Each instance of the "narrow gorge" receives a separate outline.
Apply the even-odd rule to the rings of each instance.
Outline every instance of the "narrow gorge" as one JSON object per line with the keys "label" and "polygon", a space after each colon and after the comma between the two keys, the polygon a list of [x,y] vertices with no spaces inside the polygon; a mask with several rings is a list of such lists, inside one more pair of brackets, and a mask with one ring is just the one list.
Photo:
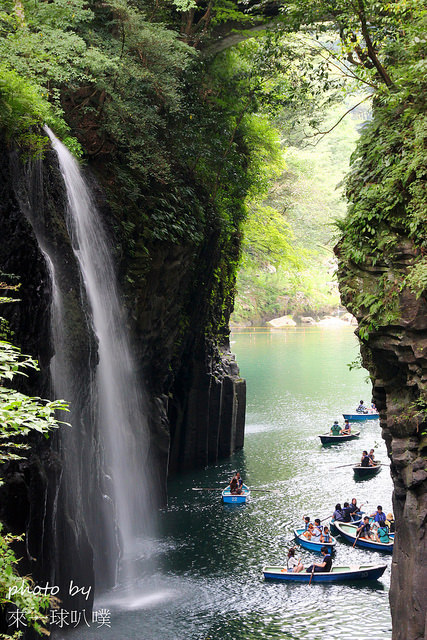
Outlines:
{"label": "narrow gorge", "polygon": [[[64,425],[45,439],[31,434],[29,458],[4,464],[0,517],[8,532],[27,536],[19,548],[21,574],[59,585],[64,595],[70,582],[95,586],[97,595],[120,582],[131,582],[134,539],[155,537],[156,515],[167,502],[167,480],[216,464],[244,448],[246,385],[230,347],[230,324],[246,222],[252,217],[262,246],[276,238],[291,281],[300,256],[291,255],[286,205],[277,211],[265,205],[284,166],[283,151],[294,134],[301,145],[327,133],[322,129],[325,106],[334,103],[347,110],[342,94],[363,91],[363,101],[370,104],[345,185],[349,213],[336,223],[340,235],[335,250],[342,303],[357,319],[363,366],[369,371],[391,465],[397,531],[390,590],[394,640],[421,640],[427,636],[427,469],[427,341],[425,41],[425,14],[416,0],[392,2],[384,8],[366,0],[355,3],[236,3],[128,2],[124,0],[54,3],[7,0],[0,13],[0,237],[1,286],[19,286],[2,308],[11,341],[38,360],[40,369],[21,379],[18,388],[31,396],[66,399],[71,409],[59,416],[73,426]],[[249,242],[247,254],[255,257],[253,271],[272,270],[274,250],[267,246],[261,260]],[[268,229],[262,215],[281,221],[283,237]],[[72,606],[92,607],[93,590],[89,602],[81,595]]]}

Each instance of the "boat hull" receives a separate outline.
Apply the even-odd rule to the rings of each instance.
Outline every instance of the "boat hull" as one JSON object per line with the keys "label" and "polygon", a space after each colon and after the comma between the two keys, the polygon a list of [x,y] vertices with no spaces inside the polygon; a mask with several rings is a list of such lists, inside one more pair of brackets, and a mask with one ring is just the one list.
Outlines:
{"label": "boat hull", "polygon": [[372,477],[378,474],[381,470],[381,466],[382,465],[378,464],[374,466],[363,467],[359,465],[355,465],[353,468],[353,471],[355,479],[367,479]]}
{"label": "boat hull", "polygon": [[361,422],[369,420],[378,420],[379,418],[379,414],[377,413],[371,413],[361,414],[355,413],[351,413],[349,414],[343,414],[343,416],[345,420],[349,420],[349,422]]}
{"label": "boat hull", "polygon": [[343,442],[349,441],[358,438],[360,434],[360,430],[348,435],[332,435],[328,433],[319,435],[322,445],[333,444],[337,444]]}
{"label": "boat hull", "polygon": [[228,487],[222,491],[222,502],[230,504],[239,504],[246,503],[248,498],[250,497],[250,491],[248,487],[243,484],[242,489],[242,494],[231,494],[229,487]]}
{"label": "boat hull", "polygon": [[393,552],[394,534],[390,533],[389,535],[391,542],[387,543],[382,543],[359,537],[356,541],[357,533],[357,526],[338,522],[335,522],[335,528],[346,541],[360,548],[368,549],[374,551],[378,551],[389,554]]}
{"label": "boat hull", "polygon": [[313,551],[317,553],[321,553],[321,548],[325,546],[328,548],[328,552],[331,553],[333,552],[337,544],[335,538],[331,537],[331,543],[312,542],[306,538],[302,535],[305,531],[304,527],[299,529],[294,529],[295,541],[302,547],[308,550]]}
{"label": "boat hull", "polygon": [[384,564],[382,565],[361,565],[346,567],[333,567],[331,572],[319,573],[313,573],[304,571],[299,573],[288,572],[285,567],[267,566],[263,568],[264,579],[271,580],[285,581],[295,583],[310,583],[310,578],[312,583],[333,583],[358,580],[377,580],[383,575],[388,565]]}
{"label": "boat hull", "polygon": [[[332,519],[330,522],[330,530],[331,534],[335,536],[339,534],[338,530],[335,526],[335,520]],[[348,524],[352,524],[356,526],[360,526],[361,525],[363,516],[361,516],[361,517],[348,523]],[[342,521],[337,521],[340,522]]]}

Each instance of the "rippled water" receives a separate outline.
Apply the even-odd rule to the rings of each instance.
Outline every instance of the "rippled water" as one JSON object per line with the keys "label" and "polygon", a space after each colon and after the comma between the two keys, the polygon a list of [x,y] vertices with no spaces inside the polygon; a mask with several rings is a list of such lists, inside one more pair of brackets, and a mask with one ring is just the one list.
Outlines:
{"label": "rippled water", "polygon": [[[323,448],[317,435],[327,430],[333,420],[340,418],[343,410],[355,407],[360,398],[370,402],[370,386],[365,381],[367,374],[362,370],[349,371],[346,364],[354,360],[358,352],[352,330],[296,329],[277,331],[260,330],[234,332],[232,346],[248,385],[248,409],[245,449],[231,459],[204,470],[177,478],[169,485],[169,506],[160,515],[161,538],[152,541],[151,558],[157,559],[155,571],[143,555],[134,563],[141,578],[137,587],[141,597],[129,597],[120,590],[98,601],[96,606],[110,609],[110,628],[93,624],[68,634],[66,638],[104,640],[261,640],[288,639],[329,640],[348,633],[355,640],[390,640],[391,623],[388,605],[389,568],[379,581],[370,584],[324,585],[294,585],[264,582],[261,572],[263,564],[283,562],[292,539],[292,527],[301,524],[303,514],[324,518],[331,513],[336,502],[357,497],[371,512],[380,504],[389,512],[391,505],[391,480],[386,466],[374,479],[356,482],[349,467],[337,468],[359,458],[362,449],[376,447],[376,457],[388,462],[377,421],[362,424],[360,440]],[[248,505],[221,505],[219,491],[192,491],[194,487],[221,488],[237,468],[250,487],[277,489],[280,493],[254,492]],[[340,542],[335,555],[335,564],[390,562],[390,558],[379,553],[364,551]],[[309,551],[301,551],[302,562],[307,566],[316,558]]]}

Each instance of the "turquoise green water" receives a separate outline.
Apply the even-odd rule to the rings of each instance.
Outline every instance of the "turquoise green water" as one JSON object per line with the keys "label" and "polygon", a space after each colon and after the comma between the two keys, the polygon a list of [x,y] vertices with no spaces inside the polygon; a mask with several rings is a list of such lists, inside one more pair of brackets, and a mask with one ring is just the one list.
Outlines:
{"label": "turquoise green water", "polygon": [[[244,451],[207,469],[176,478],[169,486],[169,505],[160,515],[158,539],[152,541],[148,560],[146,549],[134,562],[138,579],[132,592],[114,594],[98,603],[111,611],[111,628],[91,626],[66,636],[77,639],[164,640],[262,640],[291,639],[328,640],[346,634],[358,640],[390,640],[391,624],[388,606],[389,568],[380,580],[371,584],[323,585],[291,585],[264,582],[261,571],[263,565],[283,562],[292,539],[292,528],[301,524],[303,515],[325,517],[331,513],[336,502],[357,498],[370,513],[380,503],[387,512],[391,506],[391,480],[386,466],[375,478],[355,483],[350,467],[337,468],[359,459],[362,449],[376,446],[376,457],[388,462],[377,421],[362,424],[360,440],[326,448],[321,446],[318,434],[326,431],[334,419],[341,419],[343,410],[355,408],[359,400],[370,401],[370,389],[364,370],[349,371],[346,364],[354,360],[358,353],[356,339],[350,329],[297,328],[277,331],[243,330],[232,334],[232,347],[248,386],[247,426]],[[248,505],[222,505],[218,491],[193,491],[194,487],[223,487],[237,468],[250,487],[277,489],[278,493],[254,492]],[[379,553],[365,551],[340,543],[335,554],[335,564],[390,563],[390,558]],[[309,551],[301,551],[302,562],[307,566],[316,558]]]}

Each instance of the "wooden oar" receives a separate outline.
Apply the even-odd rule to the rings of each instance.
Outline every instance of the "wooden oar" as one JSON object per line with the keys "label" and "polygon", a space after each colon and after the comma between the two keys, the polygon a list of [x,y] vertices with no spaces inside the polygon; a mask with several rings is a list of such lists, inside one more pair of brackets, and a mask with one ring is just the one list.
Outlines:
{"label": "wooden oar", "polygon": [[310,578],[309,585],[310,587],[312,580],[313,575],[314,573],[315,565],[313,562],[313,566]]}
{"label": "wooden oar", "polygon": [[358,466],[356,465],[360,463],[352,463],[350,464],[342,465],[334,468],[332,469],[336,469],[352,466],[352,467],[354,466]]}
{"label": "wooden oar", "polygon": [[333,514],[331,515],[329,515],[324,518],[320,520],[321,523],[326,520],[332,518]]}
{"label": "wooden oar", "polygon": [[356,538],[352,546],[354,548],[358,539],[360,538],[361,532],[358,534],[357,534]]}

